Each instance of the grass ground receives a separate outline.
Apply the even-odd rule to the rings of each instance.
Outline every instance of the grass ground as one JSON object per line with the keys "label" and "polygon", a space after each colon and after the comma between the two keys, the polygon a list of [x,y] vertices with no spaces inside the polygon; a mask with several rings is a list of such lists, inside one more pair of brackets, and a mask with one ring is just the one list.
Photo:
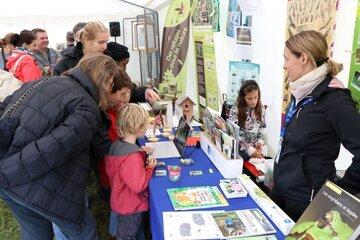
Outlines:
{"label": "grass ground", "polygon": [[[101,240],[108,240],[112,239],[108,232],[109,206],[102,201],[96,192],[96,187],[94,182],[88,188],[89,195],[91,202],[92,210],[97,221],[98,226],[97,226],[100,237]],[[1,199],[0,202],[0,240],[20,240],[20,233],[18,224],[12,213],[4,203]]]}

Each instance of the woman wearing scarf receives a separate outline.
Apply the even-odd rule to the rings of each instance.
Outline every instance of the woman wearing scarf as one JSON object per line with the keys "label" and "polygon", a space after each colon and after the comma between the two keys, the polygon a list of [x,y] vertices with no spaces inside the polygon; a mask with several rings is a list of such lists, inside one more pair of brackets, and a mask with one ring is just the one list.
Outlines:
{"label": "woman wearing scarf", "polygon": [[[272,199],[295,221],[299,218],[322,185],[328,180],[334,181],[341,187],[353,194],[359,193],[360,185],[360,116],[351,97],[350,91],[344,88],[341,82],[334,77],[342,70],[342,65],[335,62],[328,57],[328,46],[323,35],[315,31],[303,31],[286,40],[284,52],[284,68],[287,72],[292,97],[281,132],[280,144],[274,167],[274,187],[271,193]],[[335,181],[336,174],[335,161],[339,155],[340,143],[354,155],[352,163],[341,180]]]}
{"label": "woman wearing scarf", "polygon": [[16,44],[17,48],[13,50],[11,55],[7,60],[6,66],[9,72],[10,72],[18,79],[24,82],[30,82],[28,81],[38,80],[42,75],[41,70],[34,57],[33,52],[36,47],[36,37],[28,31],[24,30],[18,35],[18,40]]}

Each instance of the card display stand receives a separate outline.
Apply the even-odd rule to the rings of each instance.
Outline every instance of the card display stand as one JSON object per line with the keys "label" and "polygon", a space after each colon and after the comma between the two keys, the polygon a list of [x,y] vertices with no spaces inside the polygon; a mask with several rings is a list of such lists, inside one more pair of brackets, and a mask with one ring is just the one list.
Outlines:
{"label": "card display stand", "polygon": [[202,149],[208,157],[213,163],[223,176],[225,178],[235,178],[239,177],[242,173],[243,169],[243,160],[242,158],[236,159],[227,159],[223,154],[209,138],[205,132],[201,132],[200,135],[200,144]]}

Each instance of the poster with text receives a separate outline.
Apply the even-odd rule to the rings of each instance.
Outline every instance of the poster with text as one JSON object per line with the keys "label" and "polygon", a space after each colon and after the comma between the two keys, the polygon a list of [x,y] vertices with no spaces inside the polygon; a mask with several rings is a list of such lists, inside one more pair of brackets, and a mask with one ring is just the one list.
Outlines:
{"label": "poster with text", "polygon": [[202,108],[208,106],[217,111],[219,110],[218,101],[218,91],[216,70],[215,57],[214,32],[208,31],[202,31],[194,29],[195,52],[196,60],[196,68],[198,84],[199,107]]}
{"label": "poster with text", "polygon": [[358,2],[355,26],[352,53],[351,62],[349,80],[348,87],[351,91],[352,96],[354,100],[358,103],[358,109],[360,105],[360,0]]}
{"label": "poster with text", "polygon": [[259,82],[260,69],[260,65],[255,63],[244,62],[230,61],[229,64],[229,78],[228,82],[227,99],[227,104],[230,105],[234,105],[238,96],[238,93],[240,89],[242,83],[247,80],[255,80],[258,84]]}
{"label": "poster with text", "polygon": [[186,65],[189,42],[190,16],[190,4],[189,0],[174,0],[169,7],[165,22],[162,45],[160,73],[160,81],[159,88],[160,94],[169,99],[173,99],[180,95],[185,94],[186,90],[186,79],[187,74]]}
{"label": "poster with text", "polygon": [[[288,14],[287,18],[287,22],[286,39],[302,31],[309,30],[315,30],[321,32],[326,38],[329,47],[330,53],[333,46],[334,32],[335,26],[336,12],[339,0],[288,0],[287,10]],[[285,114],[287,108],[291,99],[289,89],[289,83],[286,76],[284,77],[283,98],[282,114]]]}

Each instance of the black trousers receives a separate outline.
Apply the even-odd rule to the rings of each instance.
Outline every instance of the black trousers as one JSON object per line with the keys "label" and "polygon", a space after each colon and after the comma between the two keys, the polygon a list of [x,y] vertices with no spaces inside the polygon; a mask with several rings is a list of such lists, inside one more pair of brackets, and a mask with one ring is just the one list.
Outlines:
{"label": "black trousers", "polygon": [[300,217],[310,203],[310,201],[306,202],[291,200],[293,199],[286,198],[274,187],[270,193],[270,198],[288,215],[292,220],[296,222]]}

